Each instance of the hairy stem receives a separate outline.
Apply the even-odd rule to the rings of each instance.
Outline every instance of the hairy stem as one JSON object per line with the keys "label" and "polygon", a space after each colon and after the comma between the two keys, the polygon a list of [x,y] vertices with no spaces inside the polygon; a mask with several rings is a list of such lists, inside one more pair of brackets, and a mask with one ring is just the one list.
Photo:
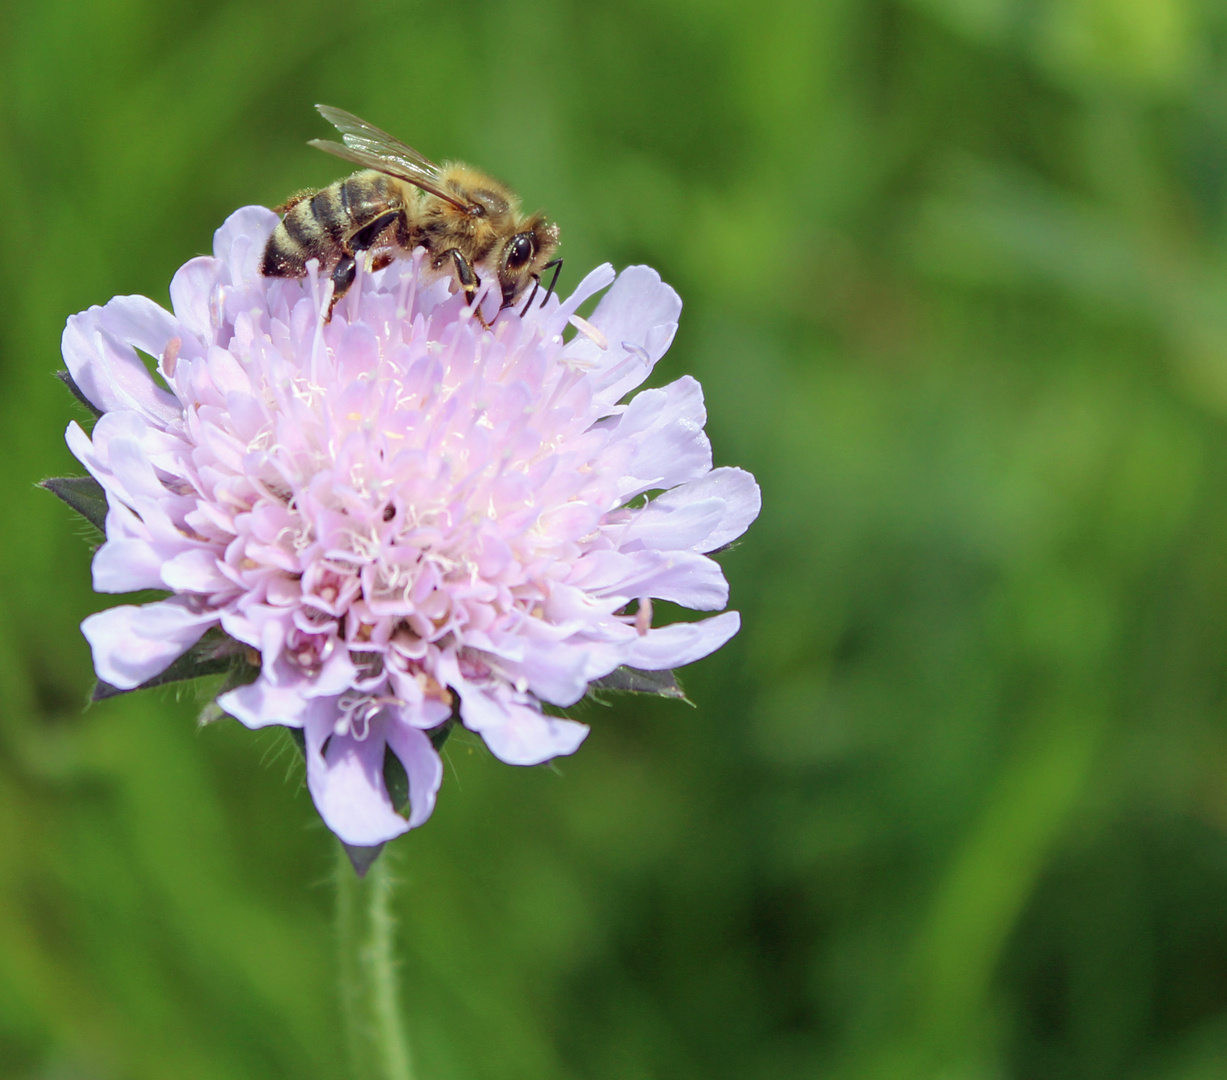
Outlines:
{"label": "hairy stem", "polygon": [[393,886],[387,851],[374,862],[363,879],[358,878],[343,848],[338,843],[337,888],[337,922],[341,1003],[347,1035],[353,1080],[414,1080],[400,1006],[394,946],[394,922],[390,905]]}

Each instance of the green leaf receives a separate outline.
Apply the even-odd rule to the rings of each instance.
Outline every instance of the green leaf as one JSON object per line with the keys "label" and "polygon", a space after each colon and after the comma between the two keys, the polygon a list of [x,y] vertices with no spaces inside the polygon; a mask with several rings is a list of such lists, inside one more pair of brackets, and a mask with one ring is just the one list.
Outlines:
{"label": "green leaf", "polygon": [[591,689],[650,694],[679,700],[688,701],[686,695],[672,670],[646,671],[625,666],[621,666],[606,676],[591,683]]}
{"label": "green leaf", "polygon": [[[192,647],[162,672],[132,690],[140,690],[229,671],[234,686],[249,683],[259,670],[245,660],[246,646],[229,637],[219,630],[210,630]],[[92,700],[101,701],[130,691],[117,688],[99,679],[92,694]],[[228,684],[226,689],[234,688]]]}
{"label": "green leaf", "polygon": [[91,475],[81,477],[71,477],[51,478],[43,480],[39,486],[50,491],[84,517],[100,531],[105,533],[105,520],[108,507],[104,489]]}

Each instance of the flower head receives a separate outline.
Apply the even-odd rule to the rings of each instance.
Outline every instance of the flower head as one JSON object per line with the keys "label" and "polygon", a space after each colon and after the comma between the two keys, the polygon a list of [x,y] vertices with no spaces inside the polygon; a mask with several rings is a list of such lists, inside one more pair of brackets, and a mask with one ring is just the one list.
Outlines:
{"label": "flower head", "polygon": [[[66,434],[71,449],[106,492],[106,539],[92,562],[97,591],[169,590],[164,600],[103,610],[83,622],[99,678],[122,691],[156,678],[210,631],[244,647],[259,675],[222,693],[217,704],[248,726],[285,725],[303,730],[309,789],[328,827],[350,845],[376,845],[426,820],[433,807],[442,768],[429,734],[456,717],[506,763],[532,764],[575,751],[587,732],[585,725],[543,713],[542,703],[568,707],[619,666],[655,671],[686,664],[715,650],[738,630],[736,612],[662,627],[651,626],[651,598],[713,612],[727,603],[727,584],[709,553],[739,535],[759,512],[759,490],[748,472],[712,466],[700,386],[691,377],[621,400],[645,379],[672,339],[681,302],[649,268],[593,271],[570,298],[521,315],[504,310],[490,330],[415,257],[361,276],[327,322],[328,289],[320,279],[265,279],[258,258],[278,218],[254,206],[236,212],[216,234],[214,256],[190,260],[171,281],[172,314],[144,297],[120,297],[69,319],[62,346],[72,381],[101,414],[90,435],[74,422]],[[399,760],[409,780],[408,815],[396,813],[383,772],[387,753]],[[582,301],[609,287],[583,331],[566,343],[561,334]],[[162,386],[150,375],[139,353],[155,358]]]}

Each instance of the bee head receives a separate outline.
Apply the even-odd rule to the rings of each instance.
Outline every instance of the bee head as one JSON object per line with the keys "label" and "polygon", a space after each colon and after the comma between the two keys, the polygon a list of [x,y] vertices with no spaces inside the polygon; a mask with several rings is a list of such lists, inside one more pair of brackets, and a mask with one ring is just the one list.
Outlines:
{"label": "bee head", "polygon": [[557,226],[546,222],[542,215],[536,215],[525,223],[521,229],[509,237],[502,247],[498,261],[498,274],[504,308],[513,305],[530,283],[539,280],[542,269],[551,258],[558,245],[559,235]]}

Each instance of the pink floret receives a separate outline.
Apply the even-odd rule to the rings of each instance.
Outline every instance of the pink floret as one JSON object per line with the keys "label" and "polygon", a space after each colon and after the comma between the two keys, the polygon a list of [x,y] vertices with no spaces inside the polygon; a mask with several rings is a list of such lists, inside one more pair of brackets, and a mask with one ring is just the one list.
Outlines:
{"label": "pink floret", "polygon": [[[278,217],[251,206],[233,214],[215,236],[215,255],[187,262],[171,283],[173,315],[144,297],[121,297],[70,318],[63,339],[64,357],[76,385],[103,413],[90,435],[72,423],[68,446],[107,492],[106,541],[94,556],[94,585],[99,591],[170,590],[166,601],[103,610],[83,623],[99,676],[119,689],[134,688],[162,671],[216,626],[260,657],[257,681],[219,697],[221,707],[250,727],[278,724],[304,729],[309,791],[328,826],[349,845],[375,845],[423,822],[432,811],[443,768],[427,733],[457,714],[506,763],[533,764],[577,750],[587,726],[543,713],[542,703],[569,707],[620,664],[653,671],[684,665],[721,647],[739,628],[736,612],[654,629],[645,617],[653,597],[707,612],[725,608],[729,592],[719,565],[705,554],[739,536],[759,512],[759,490],[748,472],[712,466],[701,387],[690,377],[622,399],[645,380],[672,340],[681,306],[677,294],[646,267],[591,272],[571,297],[521,315],[507,309],[487,331],[446,281],[423,271],[419,257],[363,274],[326,323],[329,291],[323,281],[262,278],[257,263]],[[406,817],[395,811],[382,774],[386,748],[400,759],[411,783]],[[562,333],[581,302],[609,287],[580,333],[566,343]],[[150,377],[140,353],[154,357],[162,384]]]}

